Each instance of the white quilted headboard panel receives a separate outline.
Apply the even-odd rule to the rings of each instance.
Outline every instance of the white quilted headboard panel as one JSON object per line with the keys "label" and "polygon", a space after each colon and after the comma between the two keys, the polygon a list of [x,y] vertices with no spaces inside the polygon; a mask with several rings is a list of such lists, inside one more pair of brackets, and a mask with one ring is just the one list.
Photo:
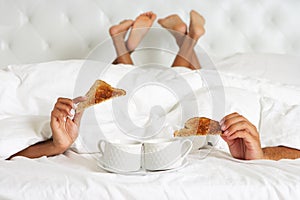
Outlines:
{"label": "white quilted headboard panel", "polygon": [[[189,11],[194,9],[200,12],[207,19],[206,34],[198,44],[212,57],[221,57],[244,52],[274,53],[300,55],[300,0],[183,0],[75,0],[0,0],[0,67],[10,64],[39,62],[52,60],[85,58],[96,45],[108,38],[108,28],[123,19],[128,18],[134,18],[140,13],[151,10],[162,17],[175,13],[179,14],[184,20],[188,21]],[[157,43],[163,46],[169,41],[163,39]],[[155,41],[161,39],[156,37]],[[159,27],[156,22],[155,27]]]}

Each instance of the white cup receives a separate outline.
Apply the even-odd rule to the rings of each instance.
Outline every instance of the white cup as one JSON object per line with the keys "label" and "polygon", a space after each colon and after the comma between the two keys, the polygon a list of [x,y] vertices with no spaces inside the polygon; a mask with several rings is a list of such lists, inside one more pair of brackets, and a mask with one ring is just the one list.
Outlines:
{"label": "white cup", "polygon": [[159,139],[155,139],[144,141],[143,145],[144,145],[143,161],[142,166],[145,170],[153,171],[158,170],[165,170],[175,168],[181,166],[183,163],[184,159],[192,149],[192,142],[189,140],[167,139],[165,138],[157,138]]}
{"label": "white cup", "polygon": [[205,135],[201,135],[197,136],[188,136],[183,138],[190,140],[192,142],[193,146],[191,150],[191,152],[195,152],[199,150],[199,149],[204,147],[207,143],[207,136]]}
{"label": "white cup", "polygon": [[141,165],[142,143],[134,141],[128,140],[116,140],[112,141],[100,140],[98,144],[99,149],[101,154],[102,154],[102,157],[100,161],[103,166],[117,171],[125,172],[129,172],[138,171],[141,167]]}

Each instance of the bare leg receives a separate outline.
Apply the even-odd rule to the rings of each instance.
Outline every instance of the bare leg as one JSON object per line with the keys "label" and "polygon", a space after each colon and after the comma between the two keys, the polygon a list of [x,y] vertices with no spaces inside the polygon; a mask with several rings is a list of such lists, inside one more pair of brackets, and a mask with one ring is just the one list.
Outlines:
{"label": "bare leg", "polygon": [[133,24],[133,26],[128,38],[127,43],[127,48],[129,52],[130,52],[134,51],[146,34],[149,30],[153,23],[156,18],[156,14],[155,14],[152,12],[147,12],[142,14],[137,17]]}
{"label": "bare leg", "polygon": [[132,26],[133,22],[132,20],[125,20],[121,22],[120,23],[120,24],[112,26],[109,31],[112,38],[117,55],[117,57],[113,64],[117,64],[121,63],[126,64],[133,64],[132,60],[128,51],[124,40],[127,32],[131,26]]}
{"label": "bare leg", "polygon": [[[172,67],[177,66],[185,66],[190,68],[193,69],[198,69],[195,67],[195,63],[191,63],[192,62],[193,52],[194,47],[196,44],[199,38],[205,33],[204,26],[205,21],[203,17],[198,13],[196,11],[192,10],[190,13],[190,19],[189,32],[184,39],[184,40],[174,61]],[[190,63],[189,67],[187,63]]]}
{"label": "bare leg", "polygon": [[[190,20],[189,31],[189,35],[192,39],[194,34],[194,37],[196,34],[197,41],[203,34],[204,36],[205,31],[204,27],[205,23],[205,19],[197,12],[193,10],[190,13]],[[196,69],[200,69],[201,67],[199,60],[196,53],[195,52],[193,47],[193,54],[191,59],[192,65],[191,67]]]}
{"label": "bare leg", "polygon": [[196,56],[196,54],[193,55],[194,47],[196,44],[199,38],[205,33],[204,26],[205,21],[203,17],[198,13],[196,11],[192,10],[190,13],[190,19],[189,32],[184,39],[182,46],[181,46],[172,66],[183,66],[187,66],[185,65],[187,61],[190,61],[190,66],[188,66],[192,69],[199,69],[200,68],[200,64],[198,68],[197,68],[196,63],[193,63],[193,56]]}
{"label": "bare leg", "polygon": [[178,15],[171,15],[163,19],[158,20],[158,23],[162,25],[162,26],[170,31],[175,38],[178,45],[180,49],[173,63],[172,67],[177,66],[184,66],[193,69],[201,69],[200,64],[198,59],[195,53],[194,48],[195,45],[200,36],[204,34],[204,27],[203,29],[204,22],[204,18],[195,11],[191,11],[190,14],[191,19],[190,23],[189,34],[187,34],[187,29],[186,24],[182,21]]}
{"label": "bare leg", "polygon": [[180,47],[178,52],[173,62],[172,67],[181,66],[189,68],[194,70],[195,69],[196,69],[191,61],[193,53],[193,49],[197,42],[197,40],[195,40],[187,36],[185,36],[184,40],[181,46]]}
{"label": "bare leg", "polygon": [[[110,34],[112,37],[116,51],[117,55],[117,57],[113,64],[120,64],[118,63],[127,64],[133,64],[133,62],[130,56],[130,55],[135,49],[139,44],[148,31],[151,26],[156,18],[155,14],[151,12],[147,12],[138,16],[135,20],[136,21],[129,20],[125,20],[123,21],[119,24],[111,27],[110,30]],[[125,38],[126,34],[130,28],[131,27],[133,28],[130,32],[127,42],[125,42]]]}
{"label": "bare leg", "polygon": [[[185,36],[187,33],[187,27],[186,25],[178,15],[171,15],[163,19],[159,19],[158,22],[161,26],[165,28],[175,37],[178,47],[182,47],[181,46],[183,43]],[[189,66],[189,68],[193,68],[200,69],[201,67],[198,59],[196,54],[194,50],[193,50],[192,54],[191,63],[193,63],[194,66]]]}

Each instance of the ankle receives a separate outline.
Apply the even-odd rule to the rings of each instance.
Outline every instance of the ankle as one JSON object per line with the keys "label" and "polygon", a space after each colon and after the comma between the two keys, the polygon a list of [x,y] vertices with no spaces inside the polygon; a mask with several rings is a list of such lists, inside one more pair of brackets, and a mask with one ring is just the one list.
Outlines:
{"label": "ankle", "polygon": [[189,37],[196,41],[202,36],[205,34],[205,30],[204,27],[197,27],[199,28],[195,29],[194,30],[189,32],[188,35]]}

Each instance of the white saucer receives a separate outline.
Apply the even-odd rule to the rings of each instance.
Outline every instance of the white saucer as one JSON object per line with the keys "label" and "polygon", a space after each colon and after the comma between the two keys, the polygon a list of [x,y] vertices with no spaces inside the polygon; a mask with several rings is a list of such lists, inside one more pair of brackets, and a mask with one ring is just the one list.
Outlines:
{"label": "white saucer", "polygon": [[121,170],[112,169],[108,167],[103,165],[103,162],[101,162],[101,158],[100,158],[98,163],[97,163],[100,168],[105,170],[106,171],[118,174],[129,175],[142,175],[157,174],[171,172],[179,170],[183,168],[188,165],[188,162],[185,158],[183,161],[182,165],[178,167],[170,169],[163,170],[151,171],[145,170],[141,168],[140,170],[132,172],[120,171]]}

